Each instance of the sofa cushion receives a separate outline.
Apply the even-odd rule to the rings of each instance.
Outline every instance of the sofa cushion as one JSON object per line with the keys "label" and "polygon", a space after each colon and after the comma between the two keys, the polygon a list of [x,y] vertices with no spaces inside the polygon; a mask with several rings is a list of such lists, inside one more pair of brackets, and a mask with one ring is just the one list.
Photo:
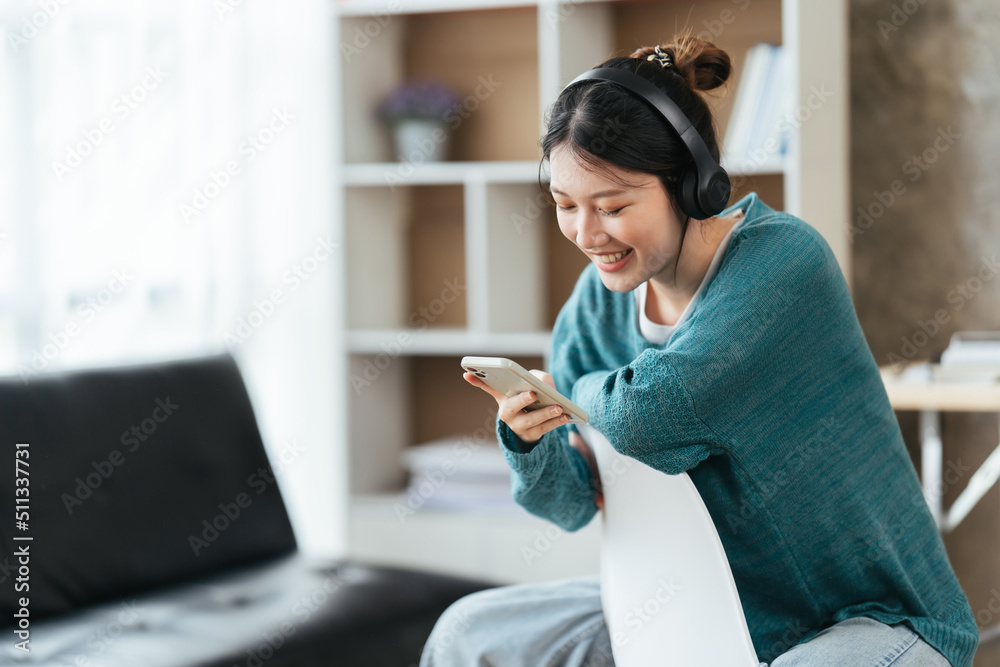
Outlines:
{"label": "sofa cushion", "polygon": [[[30,551],[30,613],[33,620],[119,597],[135,598],[149,590],[294,552],[297,544],[268,461],[246,391],[233,358],[224,355],[205,359],[37,376],[0,378],[0,450],[6,458],[0,483],[0,507],[13,508],[15,491],[12,461],[15,443],[29,443],[29,528],[17,535],[33,537],[31,542],[14,542],[10,517],[0,523],[0,572],[11,573],[13,547],[27,545]],[[8,625],[14,611],[14,589],[9,580],[0,589],[0,625]]]}
{"label": "sofa cushion", "polygon": [[487,586],[483,583],[399,569],[344,563],[319,563],[296,555],[177,587],[154,594],[121,600],[32,624],[31,653],[16,651],[11,640],[0,645],[0,664],[124,667],[278,667],[292,665],[299,667],[405,667],[417,664],[421,648],[439,615],[456,599]]}

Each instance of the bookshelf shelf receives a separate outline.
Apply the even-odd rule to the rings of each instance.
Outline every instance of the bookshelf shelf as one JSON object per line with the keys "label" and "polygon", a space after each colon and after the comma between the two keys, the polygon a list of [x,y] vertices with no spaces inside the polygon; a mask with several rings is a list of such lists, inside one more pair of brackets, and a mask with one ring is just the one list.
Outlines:
{"label": "bookshelf shelf", "polygon": [[509,511],[456,511],[422,508],[400,519],[397,507],[402,495],[394,493],[356,495],[351,500],[350,533],[354,557],[392,565],[414,567],[460,576],[475,577],[496,581],[544,581],[596,573],[599,568],[600,522],[596,520],[576,533],[563,533],[550,524],[521,510]]}
{"label": "bookshelf shelf", "polygon": [[736,160],[724,155],[722,157],[722,165],[727,171],[731,177],[771,175],[784,175],[787,168],[787,163],[781,156],[771,156],[760,162]]}
{"label": "bookshelf shelf", "polygon": [[[387,21],[394,15],[423,14],[465,11],[474,7],[478,9],[494,9],[517,8],[533,4],[522,0],[478,0],[474,5],[468,0],[341,0],[337,10],[341,16]],[[574,0],[577,4],[581,2],[591,2],[595,0]]]}
{"label": "bookshelf shelf", "polygon": [[[339,352],[346,357],[351,377],[344,381],[344,400],[334,408],[349,426],[346,448],[351,482],[351,555],[510,581],[538,580],[550,573],[596,571],[598,522],[585,529],[592,537],[572,549],[553,549],[545,566],[504,568],[492,553],[516,554],[526,538],[552,527],[522,512],[498,518],[493,513],[428,510],[402,524],[388,511],[407,482],[400,454],[413,445],[460,432],[494,433],[496,402],[461,381],[460,358],[470,354],[509,357],[527,368],[545,368],[554,320],[588,261],[561,233],[539,189],[538,143],[545,112],[565,82],[608,57],[669,38],[676,29],[709,38],[732,55],[735,69],[728,95],[707,95],[723,139],[723,163],[734,178],[734,200],[753,190],[767,203],[802,217],[824,234],[848,275],[845,227],[849,221],[847,134],[847,1],[761,0],[755,2],[654,0],[540,0],[400,0],[396,2],[349,0],[331,4],[340,37],[334,94],[344,102],[336,119],[339,158],[335,184],[341,206],[333,235],[346,246],[342,293],[348,330]],[[725,136],[743,66],[750,48],[761,41],[780,45],[790,53],[792,96],[798,105],[807,104],[810,86],[824,86],[835,94],[793,127],[786,155],[751,161],[734,159],[725,153]],[[370,112],[391,88],[406,79],[430,76],[442,80],[463,95],[472,95],[484,76],[500,84],[463,121],[452,137],[450,162],[394,163],[389,133]]]}
{"label": "bookshelf shelf", "polygon": [[344,169],[344,184],[350,186],[403,187],[415,185],[486,183],[538,183],[540,164],[536,161],[448,161],[417,164],[393,162],[351,164]]}
{"label": "bookshelf shelf", "polygon": [[352,353],[376,355],[399,348],[400,354],[413,355],[439,355],[452,354],[457,350],[468,350],[468,354],[495,356],[522,355],[544,356],[547,352],[552,335],[547,331],[530,332],[475,332],[465,329],[457,328],[436,330],[393,329],[379,330],[353,330],[348,333],[348,345]]}
{"label": "bookshelf shelf", "polygon": [[[509,162],[456,162],[413,164],[395,162],[352,164],[344,168],[343,185],[359,187],[387,187],[394,188],[418,185],[488,183],[531,183],[546,182],[548,175],[544,168],[540,171],[538,162],[533,161]],[[732,176],[751,175],[782,175],[786,168],[786,161],[780,156],[769,156],[763,161],[740,161],[724,155],[722,164]]]}

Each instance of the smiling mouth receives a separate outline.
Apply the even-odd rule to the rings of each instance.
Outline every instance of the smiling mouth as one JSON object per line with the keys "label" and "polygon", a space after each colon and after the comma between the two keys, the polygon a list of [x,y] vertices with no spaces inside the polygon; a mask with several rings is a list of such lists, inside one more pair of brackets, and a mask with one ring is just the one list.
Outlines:
{"label": "smiling mouth", "polygon": [[631,249],[612,254],[596,255],[592,255],[602,263],[613,263],[618,261],[630,253],[633,250]]}

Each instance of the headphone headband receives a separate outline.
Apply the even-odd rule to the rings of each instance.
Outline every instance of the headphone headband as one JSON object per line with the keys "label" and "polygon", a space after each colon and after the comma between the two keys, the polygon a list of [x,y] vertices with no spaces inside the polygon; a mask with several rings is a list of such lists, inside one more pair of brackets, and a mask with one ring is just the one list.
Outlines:
{"label": "headphone headband", "polygon": [[687,117],[670,97],[645,78],[623,69],[601,67],[584,72],[568,84],[564,89],[587,80],[605,80],[613,82],[643,99],[654,108],[678,134],[682,142],[687,148],[695,163],[695,175],[681,179],[678,199],[682,209],[690,217],[704,219],[717,215],[728,203],[731,188],[728,176],[723,168],[712,157],[704,140]]}

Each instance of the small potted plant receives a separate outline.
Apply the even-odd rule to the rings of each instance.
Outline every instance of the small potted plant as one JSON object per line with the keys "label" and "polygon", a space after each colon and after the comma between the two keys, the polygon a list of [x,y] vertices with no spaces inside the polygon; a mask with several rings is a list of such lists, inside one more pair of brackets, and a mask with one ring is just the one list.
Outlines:
{"label": "small potted plant", "polygon": [[446,158],[450,132],[447,116],[460,102],[458,95],[444,84],[434,81],[416,81],[404,82],[392,90],[383,100],[377,109],[377,116],[391,127],[393,132],[398,160],[403,161],[440,161]]}

